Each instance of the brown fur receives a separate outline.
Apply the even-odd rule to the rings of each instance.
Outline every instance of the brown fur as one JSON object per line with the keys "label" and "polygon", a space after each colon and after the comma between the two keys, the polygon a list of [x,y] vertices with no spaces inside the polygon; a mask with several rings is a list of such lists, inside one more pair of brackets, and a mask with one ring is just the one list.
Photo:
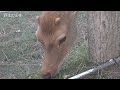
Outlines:
{"label": "brown fur", "polygon": [[43,43],[44,47],[44,54],[45,54],[43,62],[41,71],[44,77],[50,77],[55,76],[63,62],[64,56],[65,56],[72,45],[75,39],[76,33],[75,18],[77,14],[75,11],[44,11],[40,17],[38,19],[38,27],[39,27],[37,31],[36,32],[37,37],[40,42]]}

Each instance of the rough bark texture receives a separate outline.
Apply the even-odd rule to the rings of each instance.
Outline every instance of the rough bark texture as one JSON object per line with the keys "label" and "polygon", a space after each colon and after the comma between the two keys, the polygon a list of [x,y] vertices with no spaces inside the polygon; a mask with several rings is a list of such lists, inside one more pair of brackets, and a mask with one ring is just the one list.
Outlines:
{"label": "rough bark texture", "polygon": [[117,57],[120,56],[120,12],[118,11],[90,11],[92,12],[88,12],[89,17],[88,22],[88,36],[89,42],[87,43],[89,43],[90,59],[91,60],[94,62],[97,62],[102,63],[111,58]]}

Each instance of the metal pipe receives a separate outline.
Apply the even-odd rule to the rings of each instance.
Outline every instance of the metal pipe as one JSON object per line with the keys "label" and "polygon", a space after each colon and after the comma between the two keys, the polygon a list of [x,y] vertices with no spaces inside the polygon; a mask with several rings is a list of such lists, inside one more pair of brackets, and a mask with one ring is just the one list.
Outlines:
{"label": "metal pipe", "polygon": [[84,77],[89,74],[93,73],[99,70],[112,65],[116,63],[119,63],[120,61],[120,57],[116,58],[111,59],[107,62],[92,69],[86,71],[80,74],[74,76],[70,78],[67,79],[80,79]]}

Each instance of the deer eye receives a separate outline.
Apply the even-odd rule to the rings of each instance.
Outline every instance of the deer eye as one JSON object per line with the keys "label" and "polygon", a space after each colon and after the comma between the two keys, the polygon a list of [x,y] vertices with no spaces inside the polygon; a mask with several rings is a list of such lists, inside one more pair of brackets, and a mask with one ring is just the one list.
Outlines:
{"label": "deer eye", "polygon": [[66,41],[66,36],[65,36],[59,40],[59,46]]}

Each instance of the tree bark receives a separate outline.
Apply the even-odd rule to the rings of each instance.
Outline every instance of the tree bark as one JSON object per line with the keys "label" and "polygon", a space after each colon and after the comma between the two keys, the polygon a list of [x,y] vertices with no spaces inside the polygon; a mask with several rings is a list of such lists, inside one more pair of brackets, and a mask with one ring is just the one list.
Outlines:
{"label": "tree bark", "polygon": [[120,56],[120,12],[118,11],[92,11],[88,12],[88,37],[89,51],[90,59],[91,61],[101,63],[106,62],[106,60]]}

